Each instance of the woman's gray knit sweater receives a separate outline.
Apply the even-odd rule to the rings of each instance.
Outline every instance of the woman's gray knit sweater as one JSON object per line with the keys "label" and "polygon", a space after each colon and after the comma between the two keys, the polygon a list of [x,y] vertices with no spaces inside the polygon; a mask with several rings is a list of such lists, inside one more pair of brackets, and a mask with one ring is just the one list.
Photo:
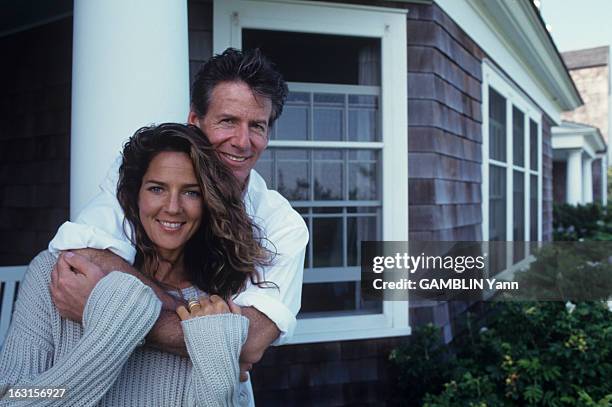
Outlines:
{"label": "woman's gray knit sweater", "polygon": [[63,398],[27,399],[17,405],[103,406],[236,406],[248,401],[239,399],[239,354],[248,332],[248,318],[233,314],[227,314],[199,317],[181,322],[190,359],[144,347],[138,347],[157,319],[162,305],[151,289],[132,276],[124,273],[113,272],[100,280],[93,290],[86,304],[83,315],[83,325],[62,318],[52,302],[49,290],[51,271],[56,259],[46,251],[38,255],[32,262],[21,285],[11,326],[0,356],[0,406],[13,404],[17,399],[9,399],[9,389],[38,388],[66,388]]}

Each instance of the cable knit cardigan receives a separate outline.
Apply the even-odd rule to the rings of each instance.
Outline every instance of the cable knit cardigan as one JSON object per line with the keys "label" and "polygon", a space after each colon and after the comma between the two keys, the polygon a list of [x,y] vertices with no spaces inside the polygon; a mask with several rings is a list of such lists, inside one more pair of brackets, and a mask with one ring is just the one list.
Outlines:
{"label": "cable knit cardigan", "polygon": [[227,314],[199,317],[181,322],[190,358],[185,358],[138,345],[153,326],[160,312],[161,304],[151,289],[134,277],[125,273],[113,272],[100,280],[93,290],[85,306],[82,325],[61,317],[52,302],[49,291],[50,273],[56,259],[45,250],[32,261],[21,285],[11,326],[0,356],[0,406],[11,405],[18,400],[9,398],[9,388],[66,388],[63,398],[21,399],[17,405],[100,406],[234,406],[249,402],[238,397],[239,371],[238,358],[248,332],[248,318],[233,314]]}

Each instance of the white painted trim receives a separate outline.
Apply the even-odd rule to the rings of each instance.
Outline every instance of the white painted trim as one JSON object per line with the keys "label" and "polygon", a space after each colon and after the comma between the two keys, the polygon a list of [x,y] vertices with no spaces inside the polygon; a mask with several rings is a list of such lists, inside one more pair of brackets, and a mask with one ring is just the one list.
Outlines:
{"label": "white painted trim", "polygon": [[[344,341],[349,340],[355,340],[376,339],[390,337],[408,336],[411,335],[411,328],[408,326],[404,328],[373,328],[369,327],[350,331],[324,331],[300,334],[296,333],[290,343],[293,344],[300,344],[324,342]],[[337,321],[340,323],[346,325],[349,321]]]}
{"label": "white painted trim", "polygon": [[553,149],[581,149],[593,159],[599,153],[606,150],[607,146],[597,127],[568,122],[564,122],[559,126],[555,126],[551,128],[552,136],[552,145]]}
{"label": "white painted trim", "polygon": [[[537,147],[539,152],[537,165],[538,187],[538,240],[542,240],[542,202],[543,198],[542,189],[543,182],[542,177],[542,112],[500,71],[490,61],[484,60],[482,66],[483,81],[481,89],[482,93],[482,121],[483,146],[482,155],[483,159],[482,178],[482,236],[484,241],[489,240],[489,184],[490,180],[489,165],[493,164],[506,169],[506,241],[513,241],[513,174],[516,169],[524,173],[524,208],[525,224],[524,239],[529,241],[530,233],[530,193],[531,174],[537,175],[534,171],[530,169],[530,119],[538,125]],[[506,99],[506,163],[495,160],[489,158],[489,87],[493,88]],[[517,107],[524,115],[524,167],[518,167],[514,165],[513,148],[513,107]],[[512,265],[512,253],[508,253],[508,263]]]}
{"label": "white painted trim", "polygon": [[601,205],[606,206],[608,202],[607,195],[608,197],[608,171],[607,173],[608,165],[608,157],[606,153],[602,153],[597,156],[602,160],[602,175],[601,180],[602,200]]}
{"label": "white painted trim", "polygon": [[2,345],[10,324],[13,310],[13,306],[15,299],[15,289],[18,282],[22,281],[28,266],[11,266],[9,267],[0,267],[0,282],[5,284],[4,290],[1,298],[0,299],[0,347]]}
{"label": "white painted trim", "polygon": [[[309,0],[246,0],[249,1],[255,1],[259,3],[268,3],[287,4],[301,6],[309,6],[313,5],[320,8],[331,8],[333,12],[344,12],[344,10],[356,10],[369,11],[379,13],[408,14],[408,10],[395,8],[371,6],[347,3],[347,4],[319,1],[313,4],[313,2]],[[220,0],[213,0],[218,1]],[[232,1],[234,0],[227,0]]]}
{"label": "white painted trim", "polygon": [[292,148],[323,148],[321,149],[330,148],[357,149],[382,149],[384,145],[382,142],[355,142],[333,141],[320,141],[306,140],[302,141],[296,140],[297,141],[289,140],[271,140],[268,145],[269,147]]}
{"label": "white painted trim", "polygon": [[[245,28],[380,38],[381,42],[381,125],[383,137],[383,143],[341,143],[337,146],[344,148],[348,145],[355,147],[382,148],[383,181],[382,186],[383,208],[383,240],[408,241],[408,236],[407,89],[407,77],[406,10],[316,2],[269,0],[254,1],[238,0],[215,0],[213,8],[213,52],[218,53],[230,46],[241,48],[242,40],[241,30]],[[384,301],[383,314],[300,319],[292,343],[299,343],[368,338],[410,334],[407,302]],[[324,142],[299,142],[273,141],[270,146],[302,146],[306,147],[325,146]]]}
{"label": "white painted trim", "polygon": [[[560,111],[577,107],[580,99],[569,101],[566,92],[551,88],[551,83],[555,81],[567,82],[564,86],[569,89],[569,74],[563,72],[559,73],[559,67],[553,71],[549,64],[542,66],[541,56],[536,59],[532,58],[533,52],[526,47],[516,47],[514,40],[521,44],[520,39],[510,36],[490,14],[490,9],[494,7],[498,9],[496,17],[500,19],[509,18],[505,13],[510,13],[513,7],[506,7],[501,0],[436,0],[436,2],[485,52],[494,62],[504,70],[555,123],[560,123]],[[532,23],[526,23],[530,26],[515,27],[514,36],[518,36],[522,27],[533,31]],[[511,2],[513,6],[524,7],[518,2]],[[544,41],[538,35],[533,41]],[[535,72],[534,67],[538,68],[541,72]],[[555,99],[565,100],[562,104]],[[488,1],[493,4],[487,5]]]}
{"label": "white painted trim", "polygon": [[324,83],[314,83],[290,82],[289,86],[292,91],[299,92],[331,93],[351,94],[358,95],[369,95],[380,96],[380,87],[376,86],[360,85],[344,85]]}
{"label": "white painted trim", "polygon": [[560,134],[553,131],[552,142],[552,146],[554,150],[569,149],[578,149],[582,151],[587,154],[591,158],[595,156],[596,152],[593,147],[587,140],[583,135],[577,134]]}

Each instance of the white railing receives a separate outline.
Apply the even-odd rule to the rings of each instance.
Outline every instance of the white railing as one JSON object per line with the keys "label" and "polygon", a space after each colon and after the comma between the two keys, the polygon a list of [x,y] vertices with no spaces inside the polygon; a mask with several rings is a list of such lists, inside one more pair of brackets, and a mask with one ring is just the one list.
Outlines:
{"label": "white railing", "polygon": [[0,267],[0,284],[3,284],[2,294],[0,298],[0,347],[1,347],[8,330],[11,320],[12,313],[15,300],[17,284],[23,279],[27,266],[11,266],[9,267]]}

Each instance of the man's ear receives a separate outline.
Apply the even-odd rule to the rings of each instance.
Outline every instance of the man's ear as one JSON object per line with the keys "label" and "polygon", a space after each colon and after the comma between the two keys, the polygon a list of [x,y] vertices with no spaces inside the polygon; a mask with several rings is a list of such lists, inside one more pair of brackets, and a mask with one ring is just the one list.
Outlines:
{"label": "man's ear", "polygon": [[199,122],[199,117],[192,109],[189,113],[188,118],[188,123],[194,125],[198,127],[200,127]]}

